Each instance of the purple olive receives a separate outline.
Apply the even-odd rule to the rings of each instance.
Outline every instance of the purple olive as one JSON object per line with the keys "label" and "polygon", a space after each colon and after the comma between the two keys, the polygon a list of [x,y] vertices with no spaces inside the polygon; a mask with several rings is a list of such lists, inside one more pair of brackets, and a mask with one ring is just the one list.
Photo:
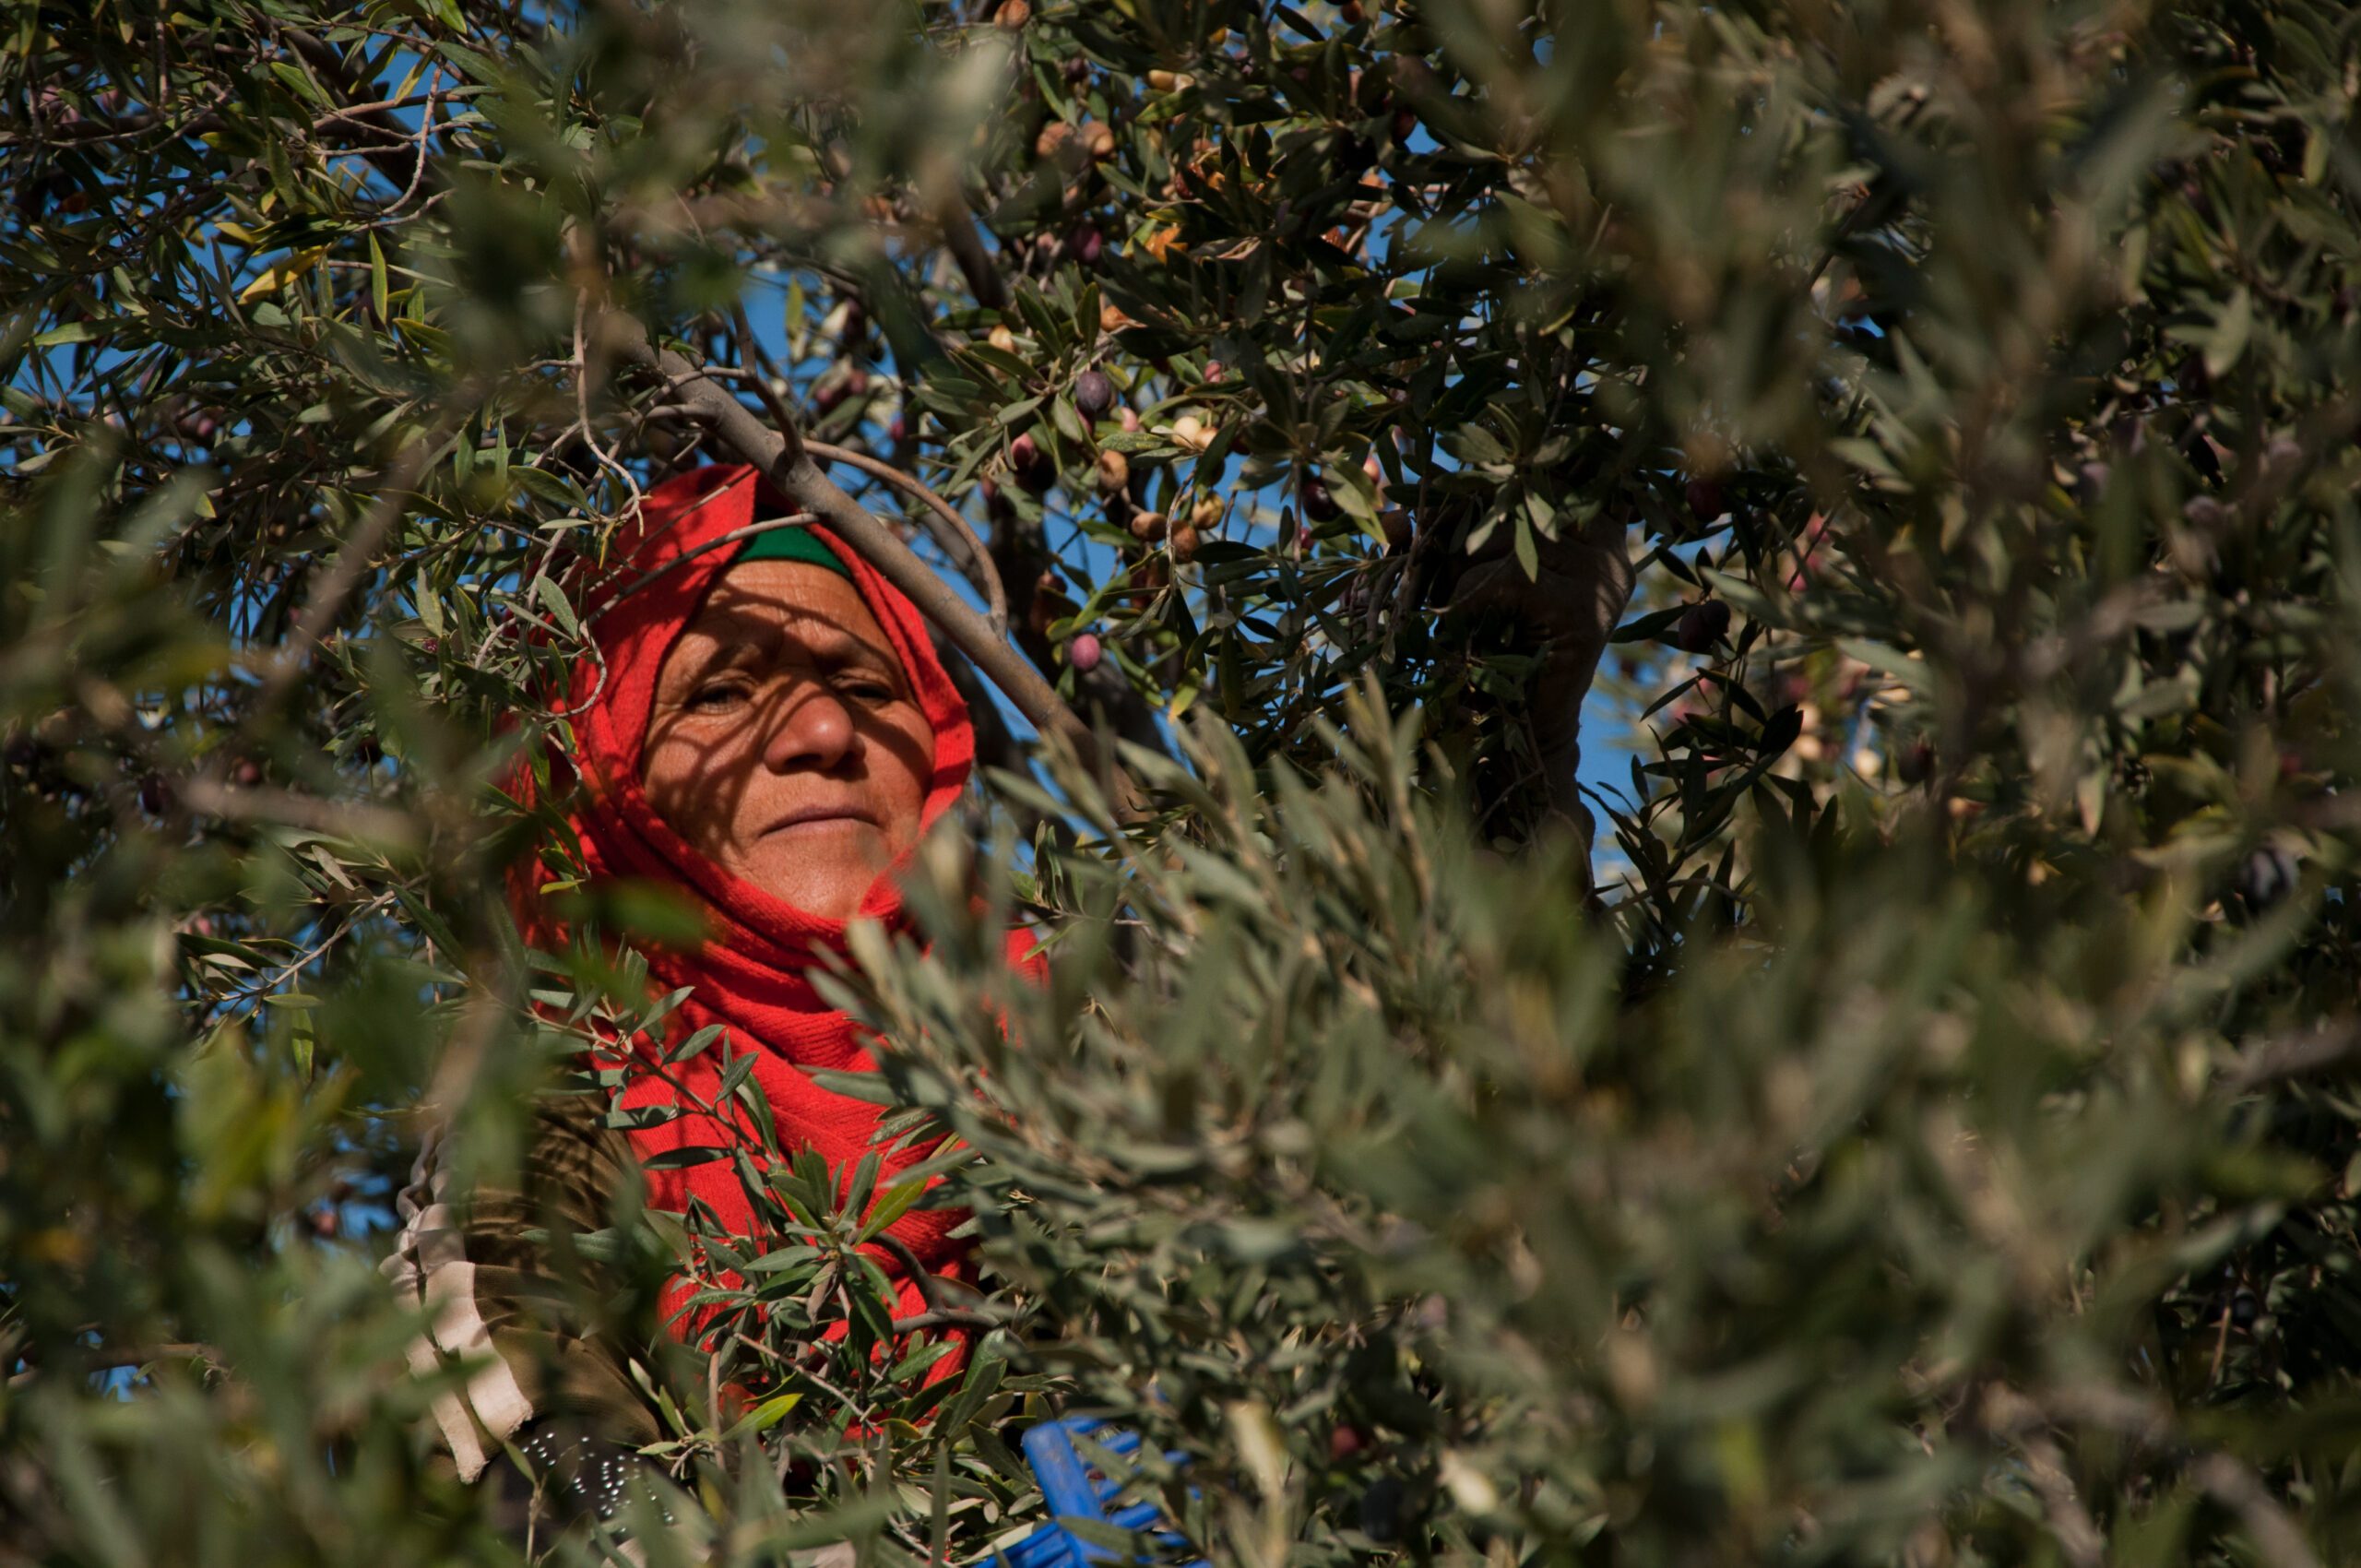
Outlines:
{"label": "purple olive", "polygon": [[1726,601],[1707,600],[1690,607],[1676,623],[1676,643],[1684,652],[1705,653],[1717,645],[1727,632],[1731,619],[1731,609]]}
{"label": "purple olive", "polygon": [[1037,495],[1046,493],[1054,484],[1056,474],[1055,462],[1030,434],[1019,434],[1011,445],[1009,454],[1012,474],[1024,488]]}
{"label": "purple olive", "polygon": [[1324,481],[1318,477],[1307,477],[1301,483],[1300,495],[1304,516],[1311,521],[1323,523],[1334,520],[1339,514],[1339,508]]}
{"label": "purple olive", "polygon": [[1115,391],[1111,379],[1099,370],[1087,370],[1075,379],[1073,395],[1075,407],[1086,417],[1094,421],[1104,417],[1113,405]]}

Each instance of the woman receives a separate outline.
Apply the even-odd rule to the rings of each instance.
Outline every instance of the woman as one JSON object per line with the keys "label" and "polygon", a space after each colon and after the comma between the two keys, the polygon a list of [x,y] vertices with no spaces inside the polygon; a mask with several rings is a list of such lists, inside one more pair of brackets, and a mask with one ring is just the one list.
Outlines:
{"label": "woman", "polygon": [[[562,1238],[605,1228],[636,1172],[651,1206],[681,1213],[699,1200],[733,1233],[753,1233],[758,1222],[729,1159],[690,1164],[657,1157],[751,1139],[748,1114],[706,1115],[729,1063],[746,1052],[783,1148],[815,1147],[842,1180],[871,1145],[882,1111],[814,1084],[813,1070],[873,1071],[874,1060],[849,1020],[823,1003],[808,977],[828,954],[844,954],[848,921],[904,920],[895,877],[925,831],[958,800],[974,759],[970,721],[913,605],[866,564],[816,527],[729,537],[784,509],[746,468],[702,468],[654,491],[587,608],[599,659],[576,671],[567,704],[577,742],[570,823],[590,877],[667,882],[705,919],[702,945],[648,955],[654,993],[692,989],[665,1020],[668,1039],[617,1045],[625,1111],[679,1111],[653,1125],[609,1130],[600,1096],[564,1096],[539,1109],[520,1184],[456,1194],[438,1143],[429,1140],[398,1207],[406,1224],[386,1271],[433,1313],[430,1341],[412,1351],[421,1368],[456,1357],[481,1364],[463,1392],[437,1401],[436,1422],[463,1478],[481,1476],[504,1444],[559,1511],[612,1516],[632,1491],[635,1448],[664,1435],[626,1345],[595,1332],[566,1306],[584,1266]],[[958,1279],[965,1250],[949,1237],[962,1211],[907,1213],[871,1251],[898,1289],[897,1317],[923,1308],[919,1270]],[[520,924],[533,946],[561,952],[567,938],[540,891],[552,873],[536,863],[511,888]],[[672,1338],[695,1347],[702,1318],[686,1305],[704,1282],[679,1275],[663,1289],[658,1311]],[[662,1047],[718,1024],[722,1043],[659,1074]],[[965,1360],[962,1344],[930,1368],[928,1382],[953,1375]],[[1011,932],[1011,962],[1031,968],[1028,940]],[[925,1157],[912,1147],[887,1157],[888,1174]]]}

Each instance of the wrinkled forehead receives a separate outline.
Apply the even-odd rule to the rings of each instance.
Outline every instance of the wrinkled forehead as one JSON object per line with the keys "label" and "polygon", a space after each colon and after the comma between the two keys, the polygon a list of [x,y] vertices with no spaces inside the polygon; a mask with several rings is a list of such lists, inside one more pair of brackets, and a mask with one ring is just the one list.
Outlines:
{"label": "wrinkled forehead", "polygon": [[848,576],[806,563],[774,560],[735,562],[715,576],[706,588],[687,624],[697,629],[714,629],[754,618],[819,629],[836,628],[869,641],[885,642],[885,635],[875,611]]}
{"label": "wrinkled forehead", "polygon": [[717,575],[662,656],[669,671],[683,653],[727,655],[740,650],[775,655],[792,651],[832,661],[860,660],[908,678],[901,656],[872,607],[847,575],[824,567],[792,560],[740,561]]}

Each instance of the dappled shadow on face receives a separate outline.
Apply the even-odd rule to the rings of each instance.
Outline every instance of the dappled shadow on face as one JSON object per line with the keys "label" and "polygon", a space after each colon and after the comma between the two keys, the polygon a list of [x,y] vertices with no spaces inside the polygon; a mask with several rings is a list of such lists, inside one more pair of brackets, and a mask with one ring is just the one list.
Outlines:
{"label": "dappled shadow on face", "polygon": [[883,630],[852,584],[827,570],[801,563],[759,562],[730,568],[666,655],[646,732],[641,775],[651,804],[690,844],[718,865],[815,914],[836,919],[851,912],[880,872],[916,840],[934,751],[932,731]]}

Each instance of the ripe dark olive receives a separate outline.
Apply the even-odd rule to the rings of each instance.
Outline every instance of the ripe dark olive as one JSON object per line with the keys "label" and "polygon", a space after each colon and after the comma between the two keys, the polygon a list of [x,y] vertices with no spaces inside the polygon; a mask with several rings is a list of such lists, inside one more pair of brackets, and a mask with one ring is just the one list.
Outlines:
{"label": "ripe dark olive", "polygon": [[1406,509],[1397,506],[1387,508],[1380,513],[1379,520],[1390,551],[1398,552],[1408,549],[1414,539],[1414,527]]}
{"label": "ripe dark olive", "polygon": [[2261,1303],[2254,1292],[2241,1288],[2233,1296],[2230,1307],[2230,1313],[2233,1323],[2239,1327],[2249,1327],[2261,1314]]}
{"label": "ripe dark olive", "polygon": [[1323,523],[1333,520],[1339,515],[1339,508],[1324,481],[1317,477],[1308,477],[1301,482],[1300,496],[1304,516],[1311,521]]}
{"label": "ripe dark olive", "polygon": [[264,776],[261,766],[255,761],[248,759],[238,763],[232,771],[233,781],[241,787],[253,788],[261,784]]}
{"label": "ripe dark olive", "polygon": [[1096,267],[1104,254],[1105,241],[1103,232],[1095,225],[1086,224],[1072,232],[1064,241],[1064,251],[1069,259],[1085,267]]}
{"label": "ripe dark olive", "polygon": [[1913,740],[1902,747],[1895,760],[1896,775],[1904,783],[1914,785],[1923,782],[1933,774],[1936,758],[1935,749],[1929,741],[1921,737]]}
{"label": "ripe dark olive", "polygon": [[1728,603],[1716,600],[1707,600],[1689,608],[1676,623],[1676,643],[1684,652],[1703,653],[1715,647],[1727,632],[1732,618]]}
{"label": "ripe dark olive", "polygon": [[430,636],[422,639],[421,646],[423,652],[431,656],[439,654],[441,645],[439,637]]}
{"label": "ripe dark olive", "polygon": [[1011,445],[1009,456],[1013,476],[1027,491],[1037,495],[1047,492],[1054,484],[1056,474],[1054,462],[1030,434],[1018,435]]}
{"label": "ripe dark olive", "polygon": [[1112,406],[1115,395],[1113,382],[1103,373],[1094,369],[1083,373],[1075,381],[1073,395],[1076,409],[1086,417],[1095,421],[1104,416]]}
{"label": "ripe dark olive", "polygon": [[1688,507],[1696,520],[1709,523],[1722,516],[1728,510],[1722,487],[1714,481],[1706,479],[1692,479],[1687,484],[1685,497]]}
{"label": "ripe dark olive", "polygon": [[151,815],[161,816],[169,810],[172,798],[170,790],[160,776],[151,774],[143,778],[139,786],[138,798],[142,809]]}
{"label": "ripe dark olive", "polygon": [[1065,61],[1062,70],[1067,83],[1079,85],[1090,77],[1091,64],[1087,57],[1076,56]]}

